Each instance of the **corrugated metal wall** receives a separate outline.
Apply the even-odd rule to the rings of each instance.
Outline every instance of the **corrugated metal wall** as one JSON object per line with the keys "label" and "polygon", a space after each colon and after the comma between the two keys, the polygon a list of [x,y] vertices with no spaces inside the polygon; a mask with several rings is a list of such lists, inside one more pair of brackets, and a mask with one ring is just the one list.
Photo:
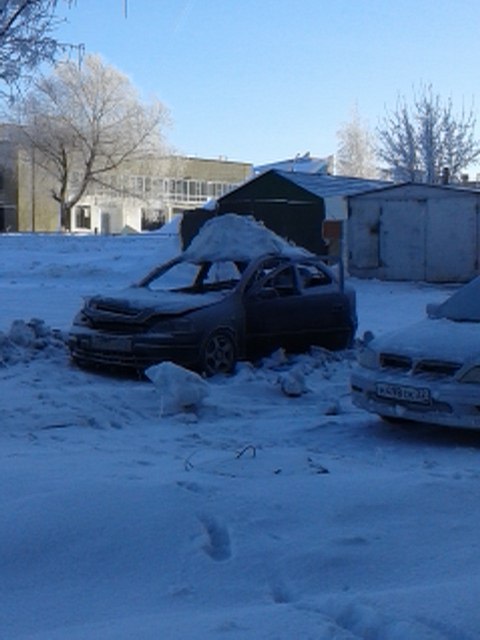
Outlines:
{"label": "corrugated metal wall", "polygon": [[397,192],[371,194],[367,197],[357,196],[350,199],[350,213],[348,225],[349,273],[359,277],[375,277],[388,280],[418,280],[432,282],[465,282],[479,274],[479,227],[480,194],[470,192],[432,191],[419,185],[415,196],[410,189],[409,197],[401,198],[402,191],[400,186]]}

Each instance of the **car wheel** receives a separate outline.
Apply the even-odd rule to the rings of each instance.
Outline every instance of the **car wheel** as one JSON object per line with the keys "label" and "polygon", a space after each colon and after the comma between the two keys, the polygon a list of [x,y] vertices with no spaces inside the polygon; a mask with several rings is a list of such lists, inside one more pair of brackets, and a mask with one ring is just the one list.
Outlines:
{"label": "car wheel", "polygon": [[233,336],[225,331],[216,331],[208,336],[203,346],[201,354],[201,369],[208,376],[212,376],[218,373],[231,373],[235,366],[237,354],[236,345]]}

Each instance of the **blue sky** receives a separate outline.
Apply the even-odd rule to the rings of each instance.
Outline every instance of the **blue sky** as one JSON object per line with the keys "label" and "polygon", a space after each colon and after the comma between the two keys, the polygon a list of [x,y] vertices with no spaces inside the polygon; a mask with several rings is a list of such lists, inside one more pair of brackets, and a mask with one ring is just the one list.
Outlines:
{"label": "blue sky", "polygon": [[128,12],[124,16],[124,0],[79,0],[64,13],[69,21],[61,26],[59,36],[68,41],[84,43],[87,52],[102,54],[105,60],[127,74],[144,98],[156,97],[169,107],[174,124],[167,137],[180,153],[212,158],[220,156],[258,164],[288,158],[308,151],[320,157],[336,152],[338,128],[349,119],[355,103],[361,115],[373,129],[388,108],[394,108],[398,94],[411,98],[413,88],[429,82],[445,98],[451,97],[458,110],[474,102],[479,108],[480,6],[477,0],[398,0],[190,0],[127,0]]}

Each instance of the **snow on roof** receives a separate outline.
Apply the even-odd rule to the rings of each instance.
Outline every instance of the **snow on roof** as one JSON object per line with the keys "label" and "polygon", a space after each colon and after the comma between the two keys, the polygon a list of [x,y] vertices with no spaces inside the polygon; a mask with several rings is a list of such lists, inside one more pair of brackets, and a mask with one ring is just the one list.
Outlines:
{"label": "snow on roof", "polygon": [[205,223],[191,243],[183,253],[185,259],[194,262],[230,260],[238,260],[247,261],[262,255],[271,253],[279,255],[312,255],[305,249],[292,245],[257,221],[253,217],[229,213],[212,218]]}
{"label": "snow on roof", "polygon": [[254,175],[258,175],[272,169],[276,169],[291,172],[298,172],[310,174],[324,174],[328,173],[331,164],[333,164],[333,156],[329,156],[325,158],[312,157],[308,152],[302,156],[298,155],[293,158],[281,161],[272,162],[254,167]]}
{"label": "snow on roof", "polygon": [[277,169],[272,169],[261,174],[256,175],[219,198],[219,202],[228,201],[235,198],[237,193],[242,191],[246,185],[250,185],[262,179],[269,174],[276,175],[292,183],[320,199],[339,196],[346,197],[383,189],[394,184],[392,182],[379,180],[326,174],[311,174],[303,172],[291,171],[285,171]]}
{"label": "snow on roof", "polygon": [[321,198],[336,196],[349,196],[376,190],[383,188],[392,184],[391,182],[374,179],[369,179],[337,175],[319,174],[313,175],[297,172],[293,172],[277,171],[278,174],[294,183],[298,186]]}

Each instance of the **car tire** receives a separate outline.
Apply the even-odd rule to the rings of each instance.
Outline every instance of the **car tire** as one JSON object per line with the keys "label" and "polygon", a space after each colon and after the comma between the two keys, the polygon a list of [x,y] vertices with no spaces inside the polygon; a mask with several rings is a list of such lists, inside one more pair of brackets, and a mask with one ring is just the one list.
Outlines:
{"label": "car tire", "polygon": [[232,372],[235,366],[237,358],[237,349],[235,341],[231,333],[223,330],[217,330],[209,335],[204,342],[202,348],[200,362],[201,370],[208,376],[212,376],[219,373],[228,374]]}

